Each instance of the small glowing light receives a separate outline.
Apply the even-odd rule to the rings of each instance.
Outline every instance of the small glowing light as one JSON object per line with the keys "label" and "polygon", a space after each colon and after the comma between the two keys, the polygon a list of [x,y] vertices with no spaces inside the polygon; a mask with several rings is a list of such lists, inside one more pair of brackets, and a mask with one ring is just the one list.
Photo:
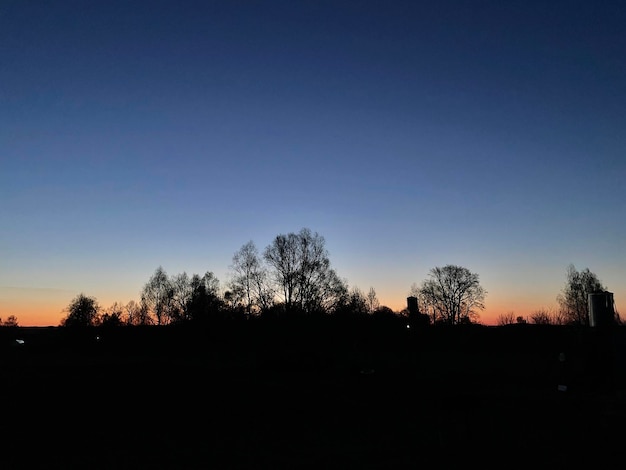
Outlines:
{"label": "small glowing light", "polygon": [[15,341],[19,344],[23,344],[26,342],[22,339],[16,339]]}
{"label": "small glowing light", "polygon": [[408,329],[410,329],[410,324],[407,324],[406,327]]}
{"label": "small glowing light", "polygon": [[97,335],[95,339],[97,340],[95,341],[97,341],[101,340],[100,339],[99,335],[98,337]]}

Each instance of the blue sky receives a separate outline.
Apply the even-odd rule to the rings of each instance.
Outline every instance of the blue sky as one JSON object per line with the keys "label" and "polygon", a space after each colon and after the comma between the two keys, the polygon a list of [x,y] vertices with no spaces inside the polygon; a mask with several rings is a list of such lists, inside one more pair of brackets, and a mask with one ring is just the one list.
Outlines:
{"label": "blue sky", "polygon": [[477,273],[488,294],[482,320],[488,323],[501,313],[529,314],[533,310],[555,306],[569,264],[592,270],[614,295],[618,310],[626,294],[626,191],[623,184],[626,173],[626,5],[622,2],[447,1],[427,2],[258,1],[43,2],[14,0],[0,4],[0,318],[15,314],[22,325],[58,324],[62,309],[79,292],[94,296],[105,306],[138,298],[142,286],[160,264],[169,274],[214,272],[224,285],[233,254],[250,239],[262,250],[276,235],[308,228],[324,236],[332,265],[351,287],[374,288],[383,304],[401,310],[412,283],[422,283],[432,267],[458,263]]}

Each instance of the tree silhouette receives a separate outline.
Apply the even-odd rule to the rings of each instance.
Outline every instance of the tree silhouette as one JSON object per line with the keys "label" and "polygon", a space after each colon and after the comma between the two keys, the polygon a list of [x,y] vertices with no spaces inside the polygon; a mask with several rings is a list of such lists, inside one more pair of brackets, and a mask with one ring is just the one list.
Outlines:
{"label": "tree silhouette", "polygon": [[3,321],[0,317],[0,326],[9,327],[18,327],[18,320],[16,316],[12,315],[10,315],[7,319]]}
{"label": "tree silhouette", "polygon": [[369,310],[367,299],[360,289],[357,287],[352,287],[342,301],[341,305],[336,309],[336,313],[342,315],[354,316],[355,315],[364,315],[370,313]]}
{"label": "tree silhouette", "polygon": [[113,312],[111,313],[106,313],[102,314],[99,321],[99,325],[103,327],[117,327],[123,325],[123,321],[119,313],[120,312]]}
{"label": "tree silhouette", "polygon": [[370,288],[367,295],[367,306],[369,313],[372,313],[376,311],[380,306],[380,304],[375,291],[374,287],[370,287]]}
{"label": "tree silhouette", "polygon": [[270,245],[265,249],[264,258],[273,269],[273,276],[287,312],[301,312],[305,313],[322,312],[331,312],[340,306],[347,292],[347,287],[330,266],[330,262],[323,237],[307,228],[303,228],[298,234],[294,233],[278,235]]}
{"label": "tree silhouette", "polygon": [[122,304],[116,302],[101,313],[98,320],[98,325],[107,327],[111,327],[120,326],[124,324],[123,317],[124,308]]}
{"label": "tree silhouette", "polygon": [[383,305],[384,306],[379,306],[373,313],[374,317],[381,318],[390,318],[395,317],[395,314],[391,308],[387,306]]}
{"label": "tree silhouette", "polygon": [[197,274],[193,275],[190,282],[190,297],[186,307],[189,320],[199,323],[205,323],[213,319],[217,319],[222,310],[224,304],[219,295],[219,281],[212,272],[208,271],[201,277]]}
{"label": "tree silhouette", "polygon": [[590,323],[589,314],[588,295],[592,293],[605,291],[605,288],[595,274],[586,268],[581,271],[577,271],[574,265],[570,264],[567,269],[566,282],[561,293],[556,297],[561,307],[562,313],[567,323],[588,326]]}
{"label": "tree silhouette", "polygon": [[424,281],[420,289],[420,293],[426,304],[431,308],[433,316],[433,323],[442,322],[451,325],[470,322],[476,319],[477,315],[475,309],[483,309],[486,292],[480,285],[478,274],[470,272],[467,268],[454,265],[447,265],[443,267],[436,267],[430,270],[430,278]]}
{"label": "tree silhouette", "polygon": [[143,325],[148,325],[152,324],[152,318],[149,313],[146,303],[138,303],[134,300],[130,300],[124,308],[125,314],[125,324],[130,325],[138,326]]}
{"label": "tree silhouette", "polygon": [[170,307],[172,303],[173,295],[173,291],[172,286],[164,269],[160,265],[144,286],[141,296],[143,302],[156,318],[158,325],[169,323],[171,318],[170,311]]}
{"label": "tree silhouette", "polygon": [[230,268],[233,274],[229,284],[233,297],[234,304],[243,304],[246,314],[250,315],[266,311],[273,305],[274,292],[272,287],[269,283],[268,273],[266,268],[263,264],[263,260],[260,256],[254,242],[250,241],[245,244],[234,254]]}
{"label": "tree silhouette", "polygon": [[497,325],[500,326],[511,325],[516,323],[514,312],[510,311],[499,315],[497,319]]}
{"label": "tree silhouette", "polygon": [[173,276],[169,280],[172,298],[171,299],[170,310],[171,322],[177,322],[189,320],[190,314],[189,316],[188,306],[192,296],[192,288],[191,281],[187,273],[183,272]]}
{"label": "tree silhouette", "polygon": [[80,292],[70,303],[66,310],[68,312],[66,317],[61,320],[61,326],[70,327],[81,327],[94,326],[99,323],[99,315],[101,308],[98,304],[96,298],[87,296]]}

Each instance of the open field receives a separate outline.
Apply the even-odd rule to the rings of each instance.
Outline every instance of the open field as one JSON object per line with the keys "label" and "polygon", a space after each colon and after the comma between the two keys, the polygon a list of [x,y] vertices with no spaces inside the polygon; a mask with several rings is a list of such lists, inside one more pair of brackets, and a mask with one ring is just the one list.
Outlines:
{"label": "open field", "polygon": [[472,463],[491,466],[530,464],[543,468],[564,468],[582,464],[601,465],[622,458],[626,404],[624,346],[626,336],[620,328],[608,332],[537,326],[475,327],[416,331],[397,321],[318,321],[256,322],[216,325],[208,329],[132,328],[74,333],[58,328],[21,328],[1,331],[0,395],[4,411],[1,423],[2,468],[80,468],[87,469],[164,468],[433,468]]}

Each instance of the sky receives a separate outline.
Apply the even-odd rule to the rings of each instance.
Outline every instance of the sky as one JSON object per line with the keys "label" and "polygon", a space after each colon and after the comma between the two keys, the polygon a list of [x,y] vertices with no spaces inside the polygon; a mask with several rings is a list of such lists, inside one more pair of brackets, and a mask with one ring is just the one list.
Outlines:
{"label": "sky", "polygon": [[324,237],[332,268],[351,286],[366,292],[373,286],[381,303],[397,311],[404,309],[411,288],[427,279],[431,268],[454,264],[475,272],[487,294],[479,322],[494,325],[501,314],[527,317],[539,309],[555,309],[570,265],[590,269],[613,294],[617,310],[626,309],[626,3],[619,1],[324,1],[50,1],[2,0],[0,8],[0,319],[15,315],[20,326],[56,326],[65,315],[64,308],[80,293],[94,297],[102,307],[138,299],[142,288],[159,265],[170,275],[212,272],[226,286],[234,253],[250,240],[262,251],[277,236],[308,228]]}

